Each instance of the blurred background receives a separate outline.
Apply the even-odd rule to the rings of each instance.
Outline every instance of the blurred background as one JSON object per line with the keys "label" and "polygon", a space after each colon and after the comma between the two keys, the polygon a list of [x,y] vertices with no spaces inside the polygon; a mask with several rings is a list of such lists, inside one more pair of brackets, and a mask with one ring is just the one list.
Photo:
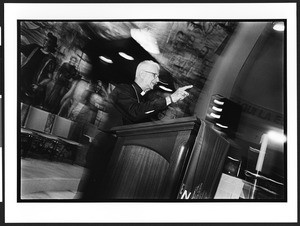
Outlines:
{"label": "blurred background", "polygon": [[[285,34],[283,21],[19,21],[19,45],[37,44],[43,46],[45,38],[50,31],[57,39],[57,46],[53,55],[57,61],[54,75],[58,74],[60,66],[76,57],[74,65],[76,72],[69,78],[65,94],[71,89],[75,80],[85,81],[81,86],[77,86],[76,92],[80,95],[88,90],[95,95],[87,101],[99,106],[103,101],[103,95],[109,94],[117,83],[132,83],[134,79],[136,66],[143,60],[148,59],[154,60],[161,65],[160,82],[155,89],[147,94],[151,98],[174,92],[178,87],[191,84],[193,85],[188,98],[160,113],[154,120],[164,120],[192,116],[196,116],[210,123],[215,128],[229,137],[231,144],[227,161],[224,167],[224,173],[243,179],[248,179],[245,170],[253,171],[256,164],[262,136],[272,130],[285,136],[286,122]],[[266,154],[262,172],[266,176],[275,180],[281,184],[285,183],[286,163],[285,143],[270,140]],[[89,121],[84,123],[92,124],[95,129],[104,129],[105,111],[98,108]],[[223,116],[222,122],[212,115],[215,99],[230,102]],[[74,121],[82,120],[79,116],[84,104],[77,108],[77,113],[62,116]],[[39,103],[34,107],[38,107],[53,114],[59,114],[61,106],[55,110]],[[26,119],[26,112],[32,103],[21,100],[23,107],[20,112]],[[77,157],[76,162],[79,166],[84,166],[84,156]],[[20,52],[20,66],[29,58]],[[57,99],[58,103],[64,98],[63,94]],[[93,133],[88,137],[93,139]],[[282,192],[279,185],[278,192]]]}

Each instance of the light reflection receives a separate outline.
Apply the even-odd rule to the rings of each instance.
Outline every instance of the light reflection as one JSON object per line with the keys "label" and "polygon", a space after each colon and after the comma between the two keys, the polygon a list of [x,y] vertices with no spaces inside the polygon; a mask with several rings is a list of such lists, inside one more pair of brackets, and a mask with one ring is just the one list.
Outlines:
{"label": "light reflection", "polygon": [[223,109],[215,107],[214,105],[212,108],[212,109],[219,112],[222,112]]}
{"label": "light reflection", "polygon": [[160,88],[163,90],[170,92],[174,91],[173,90],[161,85],[159,85],[159,89]]}
{"label": "light reflection", "polygon": [[275,142],[282,143],[286,142],[286,136],[282,133],[277,132],[272,130],[270,130],[267,134],[270,139]]}
{"label": "light reflection", "polygon": [[215,99],[214,102],[215,103],[220,105],[224,105],[224,102],[220,101]]}
{"label": "light reflection", "polygon": [[219,123],[216,123],[216,125],[222,128],[228,128],[228,126],[223,125]]}
{"label": "light reflection", "polygon": [[160,52],[158,47],[157,42],[153,36],[148,31],[141,29],[131,29],[130,34],[131,32],[131,37],[136,41],[147,51],[154,54],[159,54]]}
{"label": "light reflection", "polygon": [[210,117],[211,116],[215,118],[218,118],[218,120],[221,116],[214,113],[210,113]]}

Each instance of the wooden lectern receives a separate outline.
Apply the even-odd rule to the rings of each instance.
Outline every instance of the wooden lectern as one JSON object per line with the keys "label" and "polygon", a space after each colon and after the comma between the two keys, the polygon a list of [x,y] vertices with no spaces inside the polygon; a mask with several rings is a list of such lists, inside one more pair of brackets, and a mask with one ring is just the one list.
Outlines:
{"label": "wooden lectern", "polygon": [[[201,170],[207,170],[211,176],[215,176],[216,180],[220,178],[222,166],[212,168],[213,172],[210,172],[210,165],[218,164],[223,158],[225,159],[228,147],[222,145],[216,146],[215,141],[220,135],[211,131],[205,132],[208,128],[204,122],[195,117],[188,117],[165,121],[159,121],[116,127],[112,129],[116,134],[118,138],[110,159],[102,181],[98,196],[99,200],[175,200],[181,198],[179,193],[183,183],[183,179],[188,180],[193,177],[193,173],[189,167],[190,163],[197,176],[195,165],[191,159],[191,155],[198,162],[199,158],[204,158],[205,162],[201,161]],[[185,181],[185,185],[189,185],[193,182]],[[220,148],[221,156],[215,151]],[[204,142],[202,138],[207,138],[209,142]],[[203,176],[208,174],[204,172],[201,172]],[[214,154],[208,154],[212,150]],[[197,177],[195,181],[200,181]],[[201,187],[205,188],[206,184]]]}

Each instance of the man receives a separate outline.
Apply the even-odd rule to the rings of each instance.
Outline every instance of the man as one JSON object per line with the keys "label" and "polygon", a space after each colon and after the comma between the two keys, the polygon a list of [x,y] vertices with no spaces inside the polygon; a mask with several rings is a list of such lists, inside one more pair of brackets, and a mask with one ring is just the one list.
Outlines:
{"label": "man", "polygon": [[78,71],[76,69],[77,58],[73,56],[72,55],[69,62],[65,62],[61,65],[56,74],[56,75],[51,81],[47,83],[46,88],[46,92],[45,96],[44,107],[49,111],[55,114],[57,114],[59,110],[60,106],[60,102],[61,100],[68,91],[70,88],[71,81],[75,79],[78,75]]}
{"label": "man", "polygon": [[121,84],[116,86],[111,95],[111,99],[116,109],[121,113],[123,120],[123,124],[127,124],[138,123],[146,121],[149,121],[152,115],[164,109],[169,105],[183,99],[189,95],[186,90],[192,88],[192,85],[186,86],[179,88],[172,94],[164,98],[163,97],[152,101],[145,100],[144,96],[146,92],[153,89],[155,85],[159,82],[159,72],[160,68],[158,64],[152,61],[147,60],[140,63],[136,69],[135,80],[133,84]]}
{"label": "man", "polygon": [[43,46],[36,44],[21,45],[20,50],[26,58],[21,67],[21,74],[20,78],[21,90],[21,101],[25,101],[33,95],[33,91],[38,89],[38,86],[41,81],[48,81],[44,79],[49,79],[49,82],[52,76],[57,64],[56,59],[52,54],[56,51],[57,43],[57,37],[50,32],[47,35]]}
{"label": "man", "polygon": [[[192,85],[181,87],[169,96],[160,98],[152,101],[147,101],[144,97],[145,93],[154,88],[154,86],[158,83],[159,79],[158,77],[160,68],[158,64],[152,61],[143,61],[138,66],[136,70],[135,80],[133,84],[125,84],[117,85],[110,95],[113,107],[108,110],[110,117],[108,120],[106,128],[109,130],[112,127],[118,125],[119,119],[115,113],[115,108],[121,115],[123,120],[123,124],[127,124],[138,123],[150,120],[151,114],[164,109],[173,102],[176,102],[183,99],[188,96],[187,89],[192,88]],[[86,169],[85,174],[82,178],[78,188],[78,192],[77,197],[84,200],[97,200],[101,189],[102,179],[113,149],[116,142],[117,138],[110,133],[101,131],[94,139],[87,153],[86,160]]]}

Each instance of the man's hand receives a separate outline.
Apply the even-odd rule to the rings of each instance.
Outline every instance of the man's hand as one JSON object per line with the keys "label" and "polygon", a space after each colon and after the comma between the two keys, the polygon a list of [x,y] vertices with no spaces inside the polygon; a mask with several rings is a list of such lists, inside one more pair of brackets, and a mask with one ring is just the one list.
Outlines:
{"label": "man's hand", "polygon": [[190,94],[185,90],[192,88],[193,86],[194,85],[189,85],[187,86],[181,87],[179,88],[172,94],[170,96],[172,102],[176,102],[180,100],[182,100]]}

